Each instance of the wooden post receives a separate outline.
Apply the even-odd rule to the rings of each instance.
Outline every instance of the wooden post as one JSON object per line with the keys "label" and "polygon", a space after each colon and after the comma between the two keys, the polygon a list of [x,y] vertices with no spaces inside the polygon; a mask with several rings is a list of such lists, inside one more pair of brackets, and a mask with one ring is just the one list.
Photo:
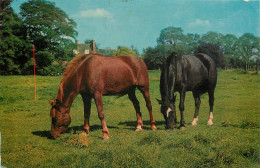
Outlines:
{"label": "wooden post", "polygon": [[34,69],[34,79],[35,93],[35,103],[37,101],[36,90],[36,75],[35,62],[35,58],[34,45],[33,46],[33,55]]}

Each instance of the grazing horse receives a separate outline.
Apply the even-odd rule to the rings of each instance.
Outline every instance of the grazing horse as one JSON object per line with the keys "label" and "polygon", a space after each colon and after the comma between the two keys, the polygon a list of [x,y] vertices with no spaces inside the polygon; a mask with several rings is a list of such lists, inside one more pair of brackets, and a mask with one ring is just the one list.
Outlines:
{"label": "grazing horse", "polygon": [[200,96],[206,92],[208,92],[209,98],[210,112],[209,119],[207,123],[209,125],[213,125],[213,112],[214,96],[214,92],[217,80],[217,73],[216,66],[213,60],[208,55],[199,53],[191,55],[182,55],[182,56],[175,52],[173,52],[167,59],[164,65],[161,73],[160,82],[160,91],[162,100],[158,100],[159,104],[161,104],[161,112],[164,116],[166,124],[166,129],[173,129],[176,125],[176,115],[175,104],[176,96],[174,96],[174,92],[179,92],[180,96],[180,102],[179,107],[181,116],[180,125],[180,129],[185,129],[185,123],[183,114],[184,108],[184,103],[186,91],[192,91],[195,102],[195,111],[194,118],[192,122],[193,126],[197,125],[199,109],[201,101]]}
{"label": "grazing horse", "polygon": [[104,114],[102,96],[105,95],[117,95],[121,96],[127,94],[132,102],[136,111],[137,121],[137,125],[136,130],[138,131],[142,130],[143,123],[141,117],[140,106],[135,94],[135,88],[139,89],[143,95],[150,114],[151,127],[154,131],[156,128],[152,113],[152,109],[149,92],[149,86],[148,71],[143,61],[135,56],[128,56],[106,57],[96,54],[90,54],[88,55],[83,55],[75,57],[70,63],[66,69],[62,78],[58,92],[54,101],[49,100],[52,107],[50,111],[50,115],[52,119],[51,134],[54,139],[56,138],[66,131],[71,122],[70,111],[71,105],[78,94],[82,95],[84,106],[84,118],[85,116],[83,133],[89,134],[89,119],[91,107],[91,101],[94,97],[99,117],[103,128],[103,139],[108,139],[108,129],[105,121]]}

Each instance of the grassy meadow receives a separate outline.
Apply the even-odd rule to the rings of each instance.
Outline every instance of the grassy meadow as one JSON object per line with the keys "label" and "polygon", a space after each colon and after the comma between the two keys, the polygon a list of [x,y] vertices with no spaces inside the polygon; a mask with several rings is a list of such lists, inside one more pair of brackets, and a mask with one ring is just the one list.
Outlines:
{"label": "grassy meadow", "polygon": [[[214,126],[206,126],[209,115],[208,94],[202,95],[198,125],[194,127],[190,125],[195,109],[192,94],[188,92],[185,103],[185,118],[187,129],[183,130],[176,129],[171,131],[165,130],[164,120],[160,111],[160,107],[155,98],[160,98],[159,85],[160,71],[150,71],[150,91],[154,117],[157,123],[158,130],[154,131],[150,130],[149,117],[142,94],[136,90],[140,103],[144,124],[143,131],[135,133],[136,117],[134,108],[127,96],[119,97],[104,97],[104,103],[105,117],[110,134],[110,141],[102,141],[102,130],[93,99],[90,120],[90,133],[87,138],[88,147],[81,143],[79,138],[83,125],[83,106],[82,99],[79,95],[74,102],[70,112],[72,120],[68,132],[56,140],[49,139],[51,122],[49,115],[50,107],[48,99],[54,99],[62,76],[52,77],[37,76],[37,103],[34,99],[34,85],[33,76],[0,76],[0,117],[1,145],[1,153],[2,167],[77,167],[171,167],[260,167],[259,157],[260,141],[260,74],[245,74],[238,71],[218,71],[218,81],[215,93],[214,120]],[[180,118],[178,110],[178,122]]]}

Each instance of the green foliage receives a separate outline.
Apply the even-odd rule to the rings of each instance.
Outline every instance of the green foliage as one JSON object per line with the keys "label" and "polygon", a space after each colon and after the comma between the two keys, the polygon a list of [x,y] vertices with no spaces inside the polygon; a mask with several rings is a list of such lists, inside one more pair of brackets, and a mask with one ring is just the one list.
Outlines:
{"label": "green foliage", "polygon": [[24,73],[27,71],[27,67],[25,67],[26,62],[29,60],[28,54],[31,50],[27,50],[31,45],[26,41],[24,29],[22,22],[22,21],[13,11],[10,7],[7,7],[2,13],[2,23],[0,37],[1,39],[0,44],[1,50],[0,55],[0,59],[1,75],[5,75],[18,74]]}
{"label": "green foliage", "polygon": [[183,41],[184,36],[182,28],[171,27],[167,27],[167,28],[161,30],[159,38],[157,39],[157,43],[160,44],[164,44],[177,45],[178,43],[182,43]]}
{"label": "green foliage", "polygon": [[240,57],[239,58],[244,62],[243,65],[244,69],[245,67],[245,71],[249,70],[248,69],[248,65],[250,64],[250,58],[254,55],[258,57],[260,56],[259,52],[260,50],[259,39],[252,34],[248,33],[245,33],[245,34],[241,36],[237,42],[237,52]]}
{"label": "green foliage", "polygon": [[[34,44],[35,48],[37,69],[37,73],[41,75],[58,74],[62,73],[64,68],[61,64],[62,61],[70,61],[74,55],[72,51],[75,47],[74,41],[77,35],[76,28],[76,24],[73,20],[69,18],[65,12],[55,6],[55,4],[44,0],[37,0],[35,1],[31,0],[21,5],[21,18],[13,12],[13,11],[10,7],[6,7],[4,11],[0,11],[2,15],[1,38],[0,44],[1,48],[0,57],[1,75],[22,74],[33,74],[33,68],[32,49]],[[4,1],[0,3],[3,8],[10,2]],[[54,61],[58,62],[58,64],[53,65]]]}
{"label": "green foliage", "polygon": [[77,33],[75,29],[77,24],[71,19],[68,16],[65,12],[54,6],[56,4],[48,1],[40,0],[31,0],[28,2],[26,2],[21,5],[21,15],[23,19],[25,27],[27,28],[28,35],[30,39],[36,47],[36,49],[40,51],[46,49],[52,52],[55,54],[59,52],[59,48],[57,49],[58,46],[67,47],[68,44],[73,43],[73,39],[75,40]]}
{"label": "green foliage", "polygon": [[[76,27],[76,23],[63,11],[55,6],[55,3],[43,0],[31,0],[28,2],[26,2],[21,5],[21,14],[23,21],[23,23],[27,31],[28,40],[35,45],[36,57],[37,58],[36,62],[39,68],[38,72],[43,75],[46,75],[46,72],[50,72],[51,67],[54,60],[58,61],[69,60],[74,56],[72,51],[75,47],[74,41],[77,35]],[[62,69],[61,67],[57,69]]]}
{"label": "green foliage", "polygon": [[112,56],[112,53],[114,50],[110,48],[106,48],[104,49],[99,49],[98,51],[101,55],[108,56]]}
{"label": "green foliage", "polygon": [[165,59],[169,56],[170,53],[174,51],[174,47],[173,49],[172,45],[159,45],[154,48],[152,48],[150,47],[145,50],[143,56],[142,56],[144,61],[146,64],[148,69],[160,69],[161,65],[163,64]]}
{"label": "green foliage", "polygon": [[138,56],[137,55],[137,53],[132,49],[125,47],[118,47],[118,49],[113,51],[112,50],[112,54],[111,52],[112,56],[128,55]]}
{"label": "green foliage", "polygon": [[[90,132],[87,137],[88,143],[87,147],[80,142],[80,136],[84,121],[84,113],[82,99],[79,95],[75,100],[70,111],[72,122],[69,131],[56,140],[48,139],[50,132],[50,121],[49,112],[51,107],[47,99],[54,99],[62,76],[37,76],[37,102],[34,102],[34,87],[33,76],[0,76],[0,96],[1,136],[2,140],[1,152],[2,166],[7,167],[217,167],[259,167],[259,150],[260,146],[259,137],[260,126],[259,119],[259,104],[260,96],[257,91],[260,87],[260,81],[259,74],[254,75],[241,73],[237,71],[220,71],[218,75],[218,81],[215,93],[214,114],[213,126],[206,126],[209,115],[208,96],[202,95],[198,125],[194,127],[190,125],[195,110],[192,93],[187,92],[185,103],[185,110],[184,115],[187,129],[182,131],[177,129],[169,131],[165,129],[164,119],[160,111],[160,105],[154,100],[160,96],[159,89],[160,71],[149,71],[150,85],[150,93],[153,109],[153,114],[158,130],[154,131],[150,130],[149,115],[142,94],[136,90],[136,94],[140,104],[144,126],[142,132],[135,132],[136,118],[134,107],[127,96],[118,97],[103,96],[105,116],[110,135],[110,141],[102,141],[102,129],[95,105],[94,100],[92,102],[90,121]],[[180,115],[177,109],[177,118],[180,119]]]}
{"label": "green foliage", "polygon": [[203,35],[202,36],[199,41],[203,43],[205,43],[218,44],[218,45],[222,44],[222,40],[224,37],[225,36],[220,33],[210,31],[210,32],[207,33]]}
{"label": "green foliage", "polygon": [[[143,58],[149,69],[158,69],[164,61],[168,55],[169,48],[171,48],[171,51],[176,51],[182,54],[189,54],[200,51],[204,48],[203,51],[213,57],[217,64],[222,68],[240,68],[244,67],[246,71],[250,66],[252,70],[258,71],[258,67],[260,63],[260,57],[259,53],[260,49],[260,45],[259,44],[260,40],[252,34],[246,33],[239,38],[234,35],[230,34],[224,35],[223,34],[211,31],[203,35],[193,34],[188,33],[187,35],[183,34],[183,30],[180,28],[172,27],[168,27],[161,30],[159,38],[157,40],[157,46],[153,48],[149,47],[144,50]],[[208,48],[214,49],[215,51],[212,50],[208,53]],[[165,46],[163,50],[162,45]],[[163,54],[167,53],[167,56]]]}
{"label": "green foliage", "polygon": [[38,51],[35,57],[36,57],[36,60],[38,68],[40,68],[40,69],[48,66],[51,65],[54,60],[54,56],[48,51]]}

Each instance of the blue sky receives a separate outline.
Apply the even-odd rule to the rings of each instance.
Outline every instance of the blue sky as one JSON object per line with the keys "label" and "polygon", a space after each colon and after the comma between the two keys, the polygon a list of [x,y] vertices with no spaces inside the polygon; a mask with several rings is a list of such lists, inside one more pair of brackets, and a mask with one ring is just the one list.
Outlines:
{"label": "blue sky", "polygon": [[[98,43],[100,48],[110,48],[115,49],[119,46],[131,47],[132,45],[142,52],[144,48],[157,46],[156,40],[159,36],[162,29],[170,26],[183,28],[185,34],[192,33],[204,34],[209,31],[213,31],[224,34],[233,34],[239,37],[245,33],[252,33],[259,37],[260,33],[259,22],[260,24],[259,9],[259,0],[251,0],[128,0],[128,3],[121,0],[49,0],[65,12],[77,23],[78,39],[81,44],[87,39],[94,39]],[[13,0],[12,5],[15,12],[19,13],[19,6],[27,0]]]}

